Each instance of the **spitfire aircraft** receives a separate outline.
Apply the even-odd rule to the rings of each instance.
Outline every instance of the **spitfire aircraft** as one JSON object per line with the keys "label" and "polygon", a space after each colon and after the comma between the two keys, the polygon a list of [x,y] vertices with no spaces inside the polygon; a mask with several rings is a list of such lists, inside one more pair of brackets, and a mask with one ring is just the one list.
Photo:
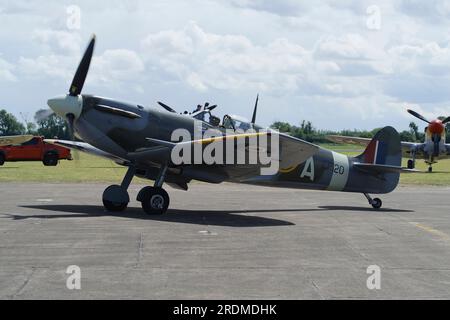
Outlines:
{"label": "spitfire aircraft", "polygon": [[[49,142],[111,159],[128,169],[121,184],[108,187],[103,194],[103,205],[109,211],[124,211],[130,202],[128,190],[134,176],[154,180],[153,186],[143,188],[137,196],[137,201],[141,202],[143,210],[149,214],[164,214],[169,206],[169,195],[163,188],[164,184],[187,191],[189,183],[194,180],[215,184],[229,182],[266,186],[350,192],[364,194],[373,208],[380,209],[383,201],[371,198],[370,194],[384,194],[392,192],[398,185],[400,173],[411,171],[401,167],[401,148],[399,135],[391,126],[380,130],[369,144],[365,152],[357,157],[349,157],[270,129],[263,129],[255,124],[257,104],[251,122],[228,114],[222,121],[213,116],[206,120],[205,113],[210,114],[212,108],[207,105],[190,114],[180,114],[167,105],[161,104],[165,110],[147,107],[92,95],[81,94],[93,54],[96,39],[94,35],[85,53],[76,72],[68,94],[48,100],[49,107],[58,115],[65,118],[73,135],[84,142],[53,140]],[[270,174],[261,174],[261,170],[266,164],[241,163],[237,161],[230,164],[209,163],[205,161],[177,163],[173,158],[173,151],[181,146],[207,148],[216,142],[233,141],[233,148],[242,143],[247,157],[253,148],[249,140],[255,137],[260,141],[271,141],[265,151],[278,162],[278,169]],[[194,135],[193,139],[181,141],[172,139],[174,132],[180,129]],[[216,137],[195,139],[195,129],[200,124],[201,131],[212,130]],[[266,147],[261,143],[255,148],[261,151]],[[273,147],[275,139],[279,141],[278,148]]]}
{"label": "spitfire aircraft", "polygon": [[17,145],[24,143],[32,139],[34,137],[31,135],[19,135],[15,136],[0,136],[0,146]]}
{"label": "spitfire aircraft", "polygon": [[[421,143],[401,142],[403,157],[410,158],[408,161],[408,169],[414,169],[415,167],[416,159],[424,159],[426,164],[429,165],[428,171],[430,174],[433,170],[432,165],[436,163],[438,159],[446,159],[450,158],[450,144],[446,144],[446,124],[450,122],[450,117],[448,117],[443,120],[436,119],[431,121],[413,110],[407,109],[408,113],[429,124],[425,129],[425,141]],[[338,143],[344,143],[357,144],[366,146],[372,140],[365,138],[332,135],[327,137],[330,141]]]}

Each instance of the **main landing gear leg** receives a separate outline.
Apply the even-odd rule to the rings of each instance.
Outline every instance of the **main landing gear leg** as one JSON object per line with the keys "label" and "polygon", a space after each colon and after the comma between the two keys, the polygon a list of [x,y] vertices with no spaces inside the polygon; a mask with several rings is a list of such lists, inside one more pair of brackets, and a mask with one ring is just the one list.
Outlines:
{"label": "main landing gear leg", "polygon": [[162,188],[164,183],[168,167],[166,165],[162,166],[162,167],[153,187],[146,187],[142,189],[139,193],[137,197],[137,201],[141,202],[143,210],[150,215],[160,215],[166,213],[169,206],[170,200],[168,193]]}
{"label": "main landing gear leg", "polygon": [[127,191],[135,174],[136,170],[134,166],[130,166],[120,186],[118,185],[114,185],[110,186],[104,191],[103,196],[103,203],[106,210],[112,212],[119,212],[124,211],[127,207],[130,200],[129,195]]}
{"label": "main landing gear leg", "polygon": [[415,160],[416,156],[415,153],[412,153],[412,159],[408,160],[408,169],[415,169],[415,165],[416,159]]}
{"label": "main landing gear leg", "polygon": [[372,199],[370,195],[366,193],[364,194],[368,201],[371,206],[375,209],[380,209],[382,206],[382,200],[378,198]]}

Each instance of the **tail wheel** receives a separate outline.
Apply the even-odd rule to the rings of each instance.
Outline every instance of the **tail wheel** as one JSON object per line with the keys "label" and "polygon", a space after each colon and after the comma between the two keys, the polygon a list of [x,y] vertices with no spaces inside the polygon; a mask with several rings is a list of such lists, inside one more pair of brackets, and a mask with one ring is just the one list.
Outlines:
{"label": "tail wheel", "polygon": [[380,209],[382,206],[382,200],[378,198],[374,198],[376,199],[373,199],[371,204],[374,209]]}

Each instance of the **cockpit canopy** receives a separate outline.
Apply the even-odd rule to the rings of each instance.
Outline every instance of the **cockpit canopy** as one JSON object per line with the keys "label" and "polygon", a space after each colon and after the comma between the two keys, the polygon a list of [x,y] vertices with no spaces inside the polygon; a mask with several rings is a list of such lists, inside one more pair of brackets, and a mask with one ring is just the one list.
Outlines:
{"label": "cockpit canopy", "polygon": [[223,119],[222,125],[220,125],[220,118],[217,117],[211,114],[210,110],[201,110],[191,116],[196,119],[207,123],[213,127],[218,127],[220,126],[226,129],[235,131],[240,132],[246,132],[254,127],[251,122],[243,117],[235,115],[225,115]]}
{"label": "cockpit canopy", "polygon": [[234,115],[226,115],[223,120],[223,128],[228,129],[236,131],[245,132],[253,128],[251,122],[243,117]]}

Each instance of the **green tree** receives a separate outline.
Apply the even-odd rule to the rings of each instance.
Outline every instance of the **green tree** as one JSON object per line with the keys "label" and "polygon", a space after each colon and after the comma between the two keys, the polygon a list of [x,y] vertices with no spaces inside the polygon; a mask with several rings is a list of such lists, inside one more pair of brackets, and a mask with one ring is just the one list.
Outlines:
{"label": "green tree", "polygon": [[412,121],[409,125],[410,130],[412,139],[412,142],[415,142],[419,140],[420,138],[419,133],[419,129],[417,125],[413,122]]}
{"label": "green tree", "polygon": [[27,122],[26,125],[26,134],[33,135],[38,135],[37,128],[37,127],[36,123],[32,122]]}
{"label": "green tree", "polygon": [[20,135],[25,133],[26,131],[24,125],[19,122],[15,116],[5,110],[0,110],[0,135],[4,136],[9,135]]}
{"label": "green tree", "polygon": [[401,141],[410,142],[415,142],[415,136],[413,132],[411,131],[405,131],[407,130],[400,132],[399,133]]}
{"label": "green tree", "polygon": [[35,120],[36,119],[38,126],[37,130],[37,134],[43,136],[48,139],[58,138],[59,139],[70,139],[70,135],[66,121],[55,114],[52,114],[45,118],[41,120],[37,115],[43,112],[40,110],[36,112]]}
{"label": "green tree", "polygon": [[272,128],[284,133],[290,133],[291,131],[291,125],[289,123],[285,122],[279,122],[279,121],[272,124],[271,127]]}

